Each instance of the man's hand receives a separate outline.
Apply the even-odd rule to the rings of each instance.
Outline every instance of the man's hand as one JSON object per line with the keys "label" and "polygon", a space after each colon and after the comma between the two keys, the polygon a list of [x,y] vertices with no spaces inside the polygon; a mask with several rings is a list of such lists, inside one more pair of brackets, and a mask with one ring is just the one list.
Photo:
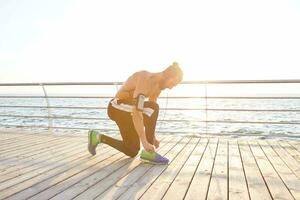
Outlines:
{"label": "man's hand", "polygon": [[147,152],[154,153],[155,151],[154,146],[148,142],[147,141],[142,143],[144,148]]}
{"label": "man's hand", "polygon": [[160,141],[155,138],[154,137],[153,143],[156,149],[157,147],[158,149],[160,142]]}

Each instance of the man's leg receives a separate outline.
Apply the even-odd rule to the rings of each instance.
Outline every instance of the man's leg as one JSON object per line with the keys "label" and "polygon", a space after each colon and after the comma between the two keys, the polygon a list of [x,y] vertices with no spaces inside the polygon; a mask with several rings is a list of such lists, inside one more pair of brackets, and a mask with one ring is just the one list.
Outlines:
{"label": "man's leg", "polygon": [[[110,118],[116,122],[119,128],[123,141],[113,138],[103,134],[100,134],[99,142],[104,143],[118,150],[131,157],[133,157],[137,155],[140,149],[140,142],[139,137],[136,131],[133,123],[131,114],[130,113],[118,110],[109,105],[108,110],[108,114]],[[145,102],[145,107],[152,108],[154,111],[151,117],[144,115],[144,121],[146,136],[148,142],[153,145],[153,141],[154,137],[157,118],[158,118],[159,108],[158,104],[154,102]]]}
{"label": "man's leg", "polygon": [[103,134],[101,134],[100,141],[98,141],[106,144],[118,150],[131,157],[135,157],[138,153],[140,149],[140,144],[139,137],[136,131],[133,123],[131,114],[128,112],[122,111],[115,108],[110,105],[109,104],[108,110],[108,114],[110,118],[116,122],[118,126],[123,140],[119,140],[108,136]]}
{"label": "man's leg", "polygon": [[[130,113],[129,113],[112,108],[108,109],[113,109],[114,115],[110,115],[116,122],[118,126],[123,139],[123,141],[121,141],[105,135],[102,135],[101,142],[107,144],[132,157],[134,157],[138,152],[140,148],[140,144],[139,137],[135,129]],[[144,114],[143,116],[144,120],[145,129],[146,137],[148,142],[153,145],[153,141],[155,132],[156,122],[158,117],[159,111],[159,107],[157,103],[153,102],[145,102],[145,107],[152,108],[154,111],[151,117]]]}
{"label": "man's leg", "polygon": [[153,113],[150,117],[144,114],[143,116],[144,120],[145,129],[146,137],[148,142],[153,145],[153,140],[155,136],[155,132],[156,124],[159,112],[159,105],[157,103],[149,101],[147,101],[146,103],[145,101],[144,107],[148,108],[152,108],[154,111]]}
{"label": "man's leg", "polygon": [[136,132],[135,133],[135,129],[130,129],[123,121],[122,123],[118,123],[118,126],[123,140],[119,140],[103,134],[101,134],[101,140],[100,142],[108,145],[131,157],[135,157],[138,153],[140,149],[140,143],[139,138]]}
{"label": "man's leg", "polygon": [[[157,103],[148,101],[150,102],[145,102],[144,107],[148,108],[152,108],[154,111],[152,115],[150,117],[144,114],[144,122],[146,135],[148,142],[152,144],[154,143],[153,140],[155,136],[155,132],[156,124],[159,112],[159,107]],[[167,164],[169,163],[169,159],[157,153],[158,152],[152,153],[142,150],[140,158],[142,161],[149,162],[155,164]]]}

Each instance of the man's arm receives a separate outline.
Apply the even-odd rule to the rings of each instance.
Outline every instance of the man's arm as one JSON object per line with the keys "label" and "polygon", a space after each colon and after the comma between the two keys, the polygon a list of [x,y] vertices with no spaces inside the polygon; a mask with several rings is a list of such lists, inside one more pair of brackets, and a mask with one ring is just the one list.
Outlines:
{"label": "man's arm", "polygon": [[132,115],[134,125],[137,132],[144,148],[145,150],[149,152],[153,152],[155,151],[153,145],[148,142],[146,137],[144,128],[143,119],[143,115],[141,111],[138,111],[134,106],[133,110]]}
{"label": "man's arm", "polygon": [[156,102],[157,102],[157,99],[160,94],[160,92],[156,93],[156,94],[149,97],[149,101]]}
{"label": "man's arm", "polygon": [[[154,148],[147,140],[144,128],[143,115],[142,111],[137,110],[137,109],[134,104],[133,108],[132,115],[134,125],[136,130],[143,145],[146,151],[153,152],[154,152]],[[148,87],[144,81],[142,81],[138,80],[136,84],[136,88],[133,94],[133,98],[137,98],[138,95],[147,93],[147,87]]]}

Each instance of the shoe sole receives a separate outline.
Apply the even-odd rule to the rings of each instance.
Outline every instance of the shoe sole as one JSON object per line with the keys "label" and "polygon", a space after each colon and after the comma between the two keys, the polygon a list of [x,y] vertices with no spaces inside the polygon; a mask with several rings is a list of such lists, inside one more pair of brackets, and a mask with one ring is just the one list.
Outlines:
{"label": "shoe sole", "polygon": [[145,162],[150,164],[159,165],[168,165],[168,163],[160,163],[148,160],[141,158],[139,159],[143,162]]}

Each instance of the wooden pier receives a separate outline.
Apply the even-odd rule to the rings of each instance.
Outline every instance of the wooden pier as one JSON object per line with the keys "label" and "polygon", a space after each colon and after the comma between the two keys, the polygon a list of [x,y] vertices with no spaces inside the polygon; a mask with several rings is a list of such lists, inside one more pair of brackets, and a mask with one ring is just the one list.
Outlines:
{"label": "wooden pier", "polygon": [[42,132],[34,133],[25,133],[13,131],[0,131],[0,199],[34,199],[38,200],[45,199],[85,199],[168,199],[172,200],[179,199],[235,199],[242,200],[251,199],[255,200],[266,199],[300,199],[300,141],[283,138],[269,139],[262,139],[251,137],[246,138],[210,137],[198,137],[167,135],[158,135],[161,142],[158,152],[170,159],[170,165],[153,165],[141,162],[138,156],[131,158],[104,144],[98,146],[96,156],[91,156],[87,150],[87,137],[64,134]]}

